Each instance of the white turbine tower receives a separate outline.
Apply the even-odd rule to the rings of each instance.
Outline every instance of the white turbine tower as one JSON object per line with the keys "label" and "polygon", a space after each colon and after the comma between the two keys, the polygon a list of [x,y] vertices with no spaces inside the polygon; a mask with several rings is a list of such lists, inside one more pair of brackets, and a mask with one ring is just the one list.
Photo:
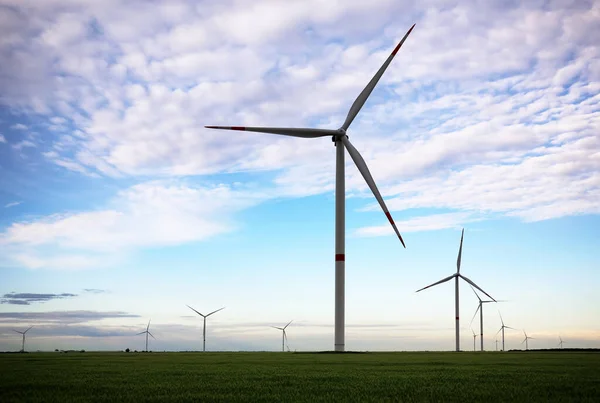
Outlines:
{"label": "white turbine tower", "polygon": [[472,323],[478,311],[480,314],[480,345],[481,351],[484,351],[483,334],[483,303],[504,302],[502,301],[482,300],[477,293],[473,287],[471,287],[471,288],[478,299],[479,301],[478,307],[474,314],[473,319],[472,317],[471,323]]}
{"label": "white turbine tower", "polygon": [[496,351],[498,351],[498,339],[495,339]]}
{"label": "white turbine tower", "polygon": [[[286,331],[284,330],[294,321],[292,320],[282,328],[280,327],[271,326],[271,327],[282,331],[282,352],[285,352],[285,342],[287,339]],[[288,348],[289,350],[289,347]]]}
{"label": "white turbine tower", "polygon": [[473,335],[473,351],[476,351],[476,340],[477,336],[473,330],[472,328],[471,328]]}
{"label": "white turbine tower", "polygon": [[523,330],[525,337],[521,344],[525,343],[526,345],[526,350],[528,350],[528,340],[531,339],[535,339],[532,337],[527,336],[526,332],[524,331],[526,330]]}
{"label": "white turbine tower", "polygon": [[187,306],[203,318],[203,352],[205,352],[206,336],[206,318],[226,308],[224,307],[204,315],[190,306],[186,305]]}
{"label": "white turbine tower", "polygon": [[137,334],[138,335],[144,334],[146,335],[145,340],[145,351],[148,352],[148,335],[155,339],[155,337],[149,332],[150,320],[149,321],[146,330]]}
{"label": "white turbine tower", "polygon": [[563,347],[563,343],[565,343],[562,339],[560,335],[559,336],[560,343],[559,341],[558,346],[560,346],[561,350]]}
{"label": "white turbine tower", "polygon": [[345,333],[344,329],[345,323],[345,176],[344,149],[346,149],[374,195],[404,247],[405,244],[391,216],[362,156],[350,142],[346,132],[398,51],[415,26],[413,25],[398,44],[371,80],[358,96],[352,105],[344,122],[340,128],[336,130],[309,128],[250,127],[232,126],[205,126],[206,128],[257,132],[304,138],[331,137],[336,147],[336,175],[335,198],[335,332],[334,339],[335,351],[345,351]]}
{"label": "white turbine tower", "polygon": [[500,312],[499,311],[499,315],[501,320],[502,325],[498,332],[496,334],[497,337],[498,333],[502,332],[502,351],[505,351],[505,329],[509,329],[516,330],[515,328],[509,327],[504,324],[503,319]]}
{"label": "white turbine tower", "polygon": [[23,352],[25,351],[24,346],[25,348],[25,343],[26,333],[34,326],[30,326],[29,328],[22,332],[17,330],[12,329],[14,330],[13,331],[18,333],[22,335],[22,347],[21,352]]}
{"label": "white turbine tower", "polygon": [[456,345],[456,351],[460,351],[460,339],[459,316],[459,278],[461,278],[472,286],[476,288],[482,292],[494,301],[494,298],[489,295],[472,281],[460,273],[463,240],[464,234],[464,228],[462,231],[460,244],[458,256],[457,261],[457,271],[456,273],[441,280],[418,290],[415,292],[419,292],[426,289],[434,286],[448,281],[454,278],[455,280],[455,323]]}

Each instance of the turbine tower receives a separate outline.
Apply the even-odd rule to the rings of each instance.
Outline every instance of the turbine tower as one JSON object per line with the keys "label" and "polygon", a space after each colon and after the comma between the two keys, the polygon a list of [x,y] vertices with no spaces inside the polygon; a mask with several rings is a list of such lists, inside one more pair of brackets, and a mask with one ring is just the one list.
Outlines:
{"label": "turbine tower", "polygon": [[558,344],[562,350],[563,347],[563,343],[565,343],[562,339],[560,335],[559,336],[559,337],[560,342]]}
{"label": "turbine tower", "polygon": [[24,346],[25,348],[25,343],[26,333],[34,326],[30,326],[29,328],[22,332],[17,330],[12,329],[14,330],[13,331],[18,333],[21,334],[22,334],[22,347],[21,352],[23,352],[25,351]]}
{"label": "turbine tower", "polygon": [[472,281],[460,273],[463,240],[464,234],[464,229],[463,227],[461,238],[458,256],[457,261],[457,271],[456,273],[441,280],[418,290],[415,292],[419,292],[426,289],[445,282],[455,278],[455,323],[456,345],[456,351],[460,351],[460,339],[459,316],[459,278],[461,278],[472,286],[476,288],[482,292],[494,301],[494,298],[489,295]]}
{"label": "turbine tower", "polygon": [[307,128],[253,127],[231,126],[205,126],[206,128],[257,132],[304,138],[331,137],[336,149],[336,175],[335,198],[335,330],[334,341],[335,351],[345,351],[345,345],[345,194],[345,176],[344,149],[346,149],[374,195],[403,246],[406,246],[362,156],[350,142],[348,138],[347,131],[394,57],[413,29],[415,25],[413,25],[398,44],[371,80],[358,96],[352,105],[342,126],[338,130]]}
{"label": "turbine tower", "polygon": [[206,318],[226,308],[224,307],[204,315],[190,306],[186,305],[187,306],[199,315],[203,317],[203,352],[205,352],[206,336]]}
{"label": "turbine tower", "polygon": [[473,330],[472,328],[471,328],[473,335],[473,351],[476,351],[476,340],[477,336]]}
{"label": "turbine tower", "polygon": [[507,329],[517,330],[515,328],[509,327],[504,324],[503,319],[500,312],[499,313],[502,325],[498,332],[496,334],[497,337],[498,333],[502,332],[502,351],[505,351],[505,334],[504,330]]}
{"label": "turbine tower", "polygon": [[482,300],[477,293],[473,287],[471,287],[471,288],[478,299],[479,301],[478,307],[474,314],[473,318],[472,318],[471,322],[472,324],[473,320],[477,314],[478,310],[480,313],[480,343],[481,351],[484,351],[483,334],[483,304],[485,303],[500,302],[504,302],[502,301]]}
{"label": "turbine tower", "polygon": [[[285,346],[284,344],[287,339],[286,331],[284,330],[294,321],[292,320],[282,328],[280,327],[271,326],[271,327],[282,331],[282,352],[285,352]],[[289,351],[289,346],[288,349]]]}
{"label": "turbine tower", "polygon": [[523,330],[525,337],[521,344],[525,343],[526,345],[526,350],[528,350],[528,340],[531,339],[535,339],[532,337],[527,336],[526,332],[524,331],[526,330]]}
{"label": "turbine tower", "polygon": [[498,339],[495,339],[496,349],[497,352],[498,350]]}
{"label": "turbine tower", "polygon": [[155,339],[155,338],[149,331],[150,319],[149,321],[146,330],[137,334],[138,335],[144,334],[146,335],[145,340],[145,351],[148,352],[148,335]]}

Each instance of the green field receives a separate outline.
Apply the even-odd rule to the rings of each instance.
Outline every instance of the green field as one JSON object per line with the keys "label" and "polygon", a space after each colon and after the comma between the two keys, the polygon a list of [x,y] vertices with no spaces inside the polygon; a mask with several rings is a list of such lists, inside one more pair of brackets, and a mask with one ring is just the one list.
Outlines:
{"label": "green field", "polygon": [[312,353],[42,353],[0,355],[0,402],[27,401],[104,401],[108,402],[125,401],[341,401],[501,401],[514,402],[547,401],[581,401],[600,402],[600,352],[550,352],[460,353],[442,352],[334,354]]}

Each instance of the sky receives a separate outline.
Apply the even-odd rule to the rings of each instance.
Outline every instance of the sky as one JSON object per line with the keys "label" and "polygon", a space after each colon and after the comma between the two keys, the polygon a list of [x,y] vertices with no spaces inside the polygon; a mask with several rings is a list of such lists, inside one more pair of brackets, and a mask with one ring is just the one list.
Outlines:
{"label": "sky", "polygon": [[[0,350],[20,350],[22,337],[13,331],[35,326],[27,334],[27,350],[81,349],[104,350],[143,349],[145,336],[138,336],[151,318],[152,350],[201,350],[203,321],[186,304],[203,313],[227,307],[207,320],[207,350],[280,350],[281,332],[271,328],[295,320],[287,330],[289,350],[332,350],[334,309],[334,218],[335,148],[330,138],[302,139],[260,133],[211,131],[205,125],[339,128],[354,100],[412,24],[417,24],[347,133],[363,156],[407,244],[402,247],[352,160],[346,156],[346,350],[454,350],[454,288],[451,281],[417,293],[418,289],[454,273],[461,231],[465,227],[461,272],[502,303],[484,305],[484,348],[494,351],[501,314],[507,327],[505,348],[522,348],[523,328],[531,338],[529,348],[554,348],[562,337],[566,347],[600,347],[600,44],[600,3],[592,1],[495,1],[301,0],[146,1],[0,0]],[[464,281],[460,286],[461,348],[470,351],[479,322],[470,323],[478,301]]]}

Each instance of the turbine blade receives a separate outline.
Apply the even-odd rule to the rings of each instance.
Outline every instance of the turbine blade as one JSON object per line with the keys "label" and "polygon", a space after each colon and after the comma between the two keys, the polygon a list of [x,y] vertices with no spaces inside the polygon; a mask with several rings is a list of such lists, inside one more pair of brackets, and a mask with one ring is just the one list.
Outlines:
{"label": "turbine blade", "polygon": [[232,126],[205,126],[205,128],[213,129],[230,130],[243,131],[258,132],[304,138],[315,138],[329,136],[334,136],[339,134],[337,130],[305,128],[290,128],[268,127],[254,127]]}
{"label": "turbine blade", "polygon": [[145,331],[135,334],[138,335],[144,334],[147,332]]}
{"label": "turbine blade", "polygon": [[504,324],[500,311],[498,311],[501,321],[503,328],[504,326]]}
{"label": "turbine blade", "polygon": [[383,199],[374,181],[364,160],[360,154],[350,142],[347,136],[342,136],[342,141],[348,152],[352,158],[359,171],[362,175],[380,205],[398,237],[405,248],[406,248],[405,244]]}
{"label": "turbine blade", "polygon": [[271,327],[276,329],[281,330],[283,331],[284,329],[279,327],[271,326]]}
{"label": "turbine blade", "polygon": [[152,320],[149,320],[147,327],[147,332],[149,330],[150,322]]}
{"label": "turbine blade", "polygon": [[471,325],[473,321],[481,307],[481,306],[479,303],[478,306],[471,320],[470,325]]}
{"label": "turbine blade", "polygon": [[13,331],[19,333],[20,334],[24,334],[24,332],[21,332],[13,329]]}
{"label": "turbine blade", "polygon": [[482,301],[481,299],[475,290],[472,286],[470,286],[476,296],[481,303],[485,302],[489,302],[487,301]]}
{"label": "turbine blade", "polygon": [[148,332],[149,335],[154,339],[156,339],[151,332]]}
{"label": "turbine blade", "polygon": [[283,329],[286,329],[293,321],[293,320],[289,322],[289,323],[285,325]]}
{"label": "turbine blade", "polygon": [[452,275],[447,277],[439,281],[427,286],[420,289],[415,292],[419,292],[426,289],[431,287],[445,282],[455,277],[456,275],[454,274]]}
{"label": "turbine blade", "polygon": [[27,333],[32,327],[33,329],[33,326],[30,326],[28,329],[23,332],[23,334]]}
{"label": "turbine blade", "polygon": [[189,305],[185,305],[189,308],[195,312],[199,315],[203,317],[204,317],[206,316],[202,314],[190,306]]}
{"label": "turbine blade", "polygon": [[498,331],[495,336],[497,336],[502,330],[502,326]]}
{"label": "turbine blade", "polygon": [[207,314],[206,317],[207,317],[224,309],[226,308],[224,307]]}
{"label": "turbine blade", "polygon": [[518,329],[506,326],[504,326],[505,328],[514,330],[518,330]]}
{"label": "turbine blade", "polygon": [[464,233],[464,227],[462,230],[459,251],[457,259],[457,273],[460,273],[461,260],[462,252],[463,241]]}
{"label": "turbine blade", "polygon": [[415,26],[414,24],[408,31],[390,55],[367,85],[358,96],[352,105],[342,126],[343,130],[347,130],[350,125],[359,112],[373,90],[398,51]]}
{"label": "turbine blade", "polygon": [[470,284],[475,287],[486,295],[490,298],[495,301],[496,300],[492,297],[486,292],[478,286],[472,281],[466,277],[460,274],[457,275],[466,281]]}

